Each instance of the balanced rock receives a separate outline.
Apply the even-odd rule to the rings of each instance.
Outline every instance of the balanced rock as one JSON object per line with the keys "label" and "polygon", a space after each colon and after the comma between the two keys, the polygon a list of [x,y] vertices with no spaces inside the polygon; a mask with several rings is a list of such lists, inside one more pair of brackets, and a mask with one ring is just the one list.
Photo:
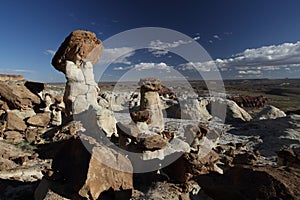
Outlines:
{"label": "balanced rock", "polygon": [[89,61],[95,64],[98,62],[100,54],[103,48],[101,41],[97,38],[95,34],[89,31],[79,30],[74,31],[66,38],[57,51],[52,60],[52,65],[59,71],[66,73],[66,61],[71,61],[76,64]]}
{"label": "balanced rock", "polygon": [[160,132],[164,130],[164,122],[163,118],[162,107],[158,91],[162,89],[160,80],[154,78],[146,78],[144,79],[140,79],[139,85],[141,86],[141,92],[140,109],[141,111],[148,110],[150,111],[151,121],[149,124],[149,128],[154,130],[158,132]]}

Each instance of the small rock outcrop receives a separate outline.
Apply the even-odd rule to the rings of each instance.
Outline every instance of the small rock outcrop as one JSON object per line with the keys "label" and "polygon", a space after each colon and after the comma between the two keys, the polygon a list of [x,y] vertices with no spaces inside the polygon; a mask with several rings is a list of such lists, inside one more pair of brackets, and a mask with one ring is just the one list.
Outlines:
{"label": "small rock outcrop", "polygon": [[257,115],[255,119],[258,120],[259,120],[276,119],[281,117],[285,117],[286,115],[283,111],[273,106],[267,106],[267,107],[260,111]]}
{"label": "small rock outcrop", "polygon": [[155,131],[160,132],[164,130],[164,123],[162,110],[162,106],[160,100],[159,93],[158,93],[162,88],[160,80],[159,80],[155,78],[146,78],[140,80],[139,84],[141,87],[141,89],[140,110],[143,111],[148,110],[150,113],[150,119],[148,123],[150,129],[154,129]]}

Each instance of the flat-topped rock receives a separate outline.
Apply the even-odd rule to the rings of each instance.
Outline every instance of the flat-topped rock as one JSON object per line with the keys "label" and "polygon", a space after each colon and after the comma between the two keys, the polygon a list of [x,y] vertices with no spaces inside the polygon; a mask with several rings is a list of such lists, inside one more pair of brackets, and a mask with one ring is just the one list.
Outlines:
{"label": "flat-topped rock", "polygon": [[24,76],[20,75],[14,75],[4,74],[0,74],[0,81],[22,81],[24,80]]}

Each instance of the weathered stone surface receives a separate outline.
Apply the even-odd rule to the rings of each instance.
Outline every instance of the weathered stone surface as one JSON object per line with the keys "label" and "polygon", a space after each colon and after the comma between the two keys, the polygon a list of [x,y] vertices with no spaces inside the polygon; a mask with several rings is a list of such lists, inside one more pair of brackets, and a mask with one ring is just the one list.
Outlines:
{"label": "weathered stone surface", "polygon": [[[83,197],[89,198],[90,194],[93,199],[97,199],[103,191],[108,191],[111,187],[114,191],[127,190],[133,190],[133,183],[132,174],[121,171],[124,170],[128,170],[132,171],[132,167],[130,161],[122,155],[117,153],[111,149],[103,147],[97,147],[93,149],[86,180],[84,186],[80,189],[79,194]],[[111,163],[113,166],[106,166],[107,162]]]}
{"label": "weathered stone surface", "polygon": [[115,125],[117,125],[117,132],[119,135],[123,135],[131,139],[137,140],[136,139],[141,132],[138,127],[134,124],[123,124],[120,122],[119,122]]}
{"label": "weathered stone surface", "polygon": [[8,112],[10,113],[7,113],[7,119],[6,117],[7,125],[6,129],[8,130],[17,131],[25,131],[25,130],[27,127],[24,121],[15,114],[13,113]]}
{"label": "weathered stone surface", "polygon": [[20,143],[22,140],[23,139],[23,135],[19,132],[15,131],[6,131],[4,134],[6,141],[14,143]]}
{"label": "weathered stone surface", "polygon": [[66,61],[71,61],[75,63],[75,64],[89,61],[95,64],[98,62],[100,54],[103,48],[101,41],[97,38],[95,34],[89,31],[79,30],[74,31],[66,38],[57,51],[52,60],[52,65],[58,70],[66,74]]}
{"label": "weathered stone surface", "polygon": [[[55,173],[50,178],[57,175],[63,179],[64,181],[65,192],[68,192],[74,195],[76,194],[89,199],[98,199],[101,193],[110,189],[110,188],[115,191],[132,190],[133,186],[132,175],[132,166],[129,160],[124,156],[109,148],[98,143],[94,139],[87,137],[81,138],[71,139],[65,142],[53,161],[52,169]],[[84,144],[83,146],[82,140]]]}
{"label": "weathered stone surface", "polygon": [[48,113],[38,113],[37,115],[30,117],[27,121],[27,123],[34,126],[45,127],[49,124],[50,120],[50,114]]}
{"label": "weathered stone surface", "polygon": [[9,108],[6,102],[1,100],[0,98],[0,109],[4,111],[7,111]]}
{"label": "weathered stone surface", "polygon": [[23,85],[8,85],[7,83],[0,81],[0,95],[3,100],[8,104],[9,108],[14,109],[19,109],[29,107],[33,107],[33,104],[39,104],[41,103],[40,98],[31,92]]}
{"label": "weathered stone surface", "polygon": [[162,88],[160,80],[156,78],[142,78],[141,80],[140,78],[139,84],[141,87],[141,91],[145,92],[148,91],[155,91],[157,92],[162,90]]}
{"label": "weathered stone surface", "polygon": [[223,175],[214,174],[204,175],[198,176],[197,181],[201,187],[203,191],[211,197],[216,200],[229,199],[299,199],[300,193],[299,187],[300,173],[299,169],[295,168],[291,168],[288,170],[276,168],[270,166],[262,167],[239,166],[228,169]]}
{"label": "weathered stone surface", "polygon": [[151,123],[151,114],[149,110],[144,110],[140,111],[132,112],[130,113],[131,119],[135,122],[147,122],[148,124]]}
{"label": "weathered stone surface", "polygon": [[13,109],[15,110],[11,110],[7,111],[9,113],[13,113],[19,117],[19,118],[23,120],[25,119],[33,116],[36,115],[36,114],[33,109],[21,110]]}
{"label": "weathered stone surface", "polygon": [[258,120],[274,119],[282,117],[284,117],[287,115],[284,112],[277,108],[273,106],[267,106],[267,107],[260,111],[257,115],[255,119]]}
{"label": "weathered stone surface", "polygon": [[222,174],[224,172],[215,164],[219,161],[219,157],[218,154],[213,151],[211,151],[204,157],[200,158],[197,154],[193,153],[185,153],[177,160],[170,165],[165,168],[164,169],[164,170],[168,175],[172,179],[181,183],[185,183],[191,179],[192,177],[196,177],[201,174],[207,174],[211,172],[217,172]]}
{"label": "weathered stone surface", "polygon": [[107,136],[107,137],[111,137],[112,135],[117,133],[116,122],[117,124],[117,122],[114,116],[112,111],[109,110],[104,108],[101,108],[96,111],[97,122],[98,126],[102,128],[105,132]]}
{"label": "weathered stone surface", "polygon": [[162,137],[161,135],[155,134],[147,134],[141,133],[143,134],[138,135],[137,140],[143,147],[144,149],[149,150],[155,150],[164,148],[167,144],[167,140]]}

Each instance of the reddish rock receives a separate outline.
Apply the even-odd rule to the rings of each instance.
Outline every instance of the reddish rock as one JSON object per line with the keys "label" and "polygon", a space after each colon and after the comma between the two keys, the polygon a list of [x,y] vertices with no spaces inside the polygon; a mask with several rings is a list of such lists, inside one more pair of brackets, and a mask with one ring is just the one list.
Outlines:
{"label": "reddish rock", "polygon": [[92,138],[86,136],[84,137],[75,139],[71,139],[63,142],[61,147],[56,147],[56,149],[60,149],[54,157],[52,165],[52,169],[54,173],[51,177],[61,177],[61,180],[64,180],[64,192],[72,195],[73,196],[78,195],[81,197],[97,200],[102,192],[110,190],[117,191],[132,190],[133,188],[132,165],[128,158],[109,148],[98,143]]}
{"label": "reddish rock", "polygon": [[4,82],[0,81],[0,93],[1,99],[3,99],[8,105],[10,109],[21,109],[27,107],[33,107],[34,104],[40,104],[41,102],[40,98],[28,90],[24,85],[20,85],[12,84],[10,85]]}
{"label": "reddish rock", "polygon": [[150,122],[151,124],[151,117],[150,112],[147,108],[147,110],[145,110],[133,112],[130,113],[131,119],[135,122],[145,122],[149,124]]}
{"label": "reddish rock", "polygon": [[6,102],[1,100],[0,101],[0,109],[4,111],[7,111],[9,108]]}
{"label": "reddish rock", "polygon": [[14,131],[6,131],[4,134],[5,138],[8,142],[15,143],[20,143],[22,141],[23,137],[23,136],[20,132]]}
{"label": "reddish rock", "polygon": [[155,91],[158,92],[162,90],[161,81],[159,79],[155,78],[142,78],[141,80],[140,78],[139,84],[141,87],[141,92],[151,91]]}
{"label": "reddish rock", "polygon": [[155,134],[147,134],[141,133],[137,138],[137,140],[142,147],[146,150],[155,150],[164,148],[167,144],[167,140],[162,137],[161,135]]}
{"label": "reddish rock", "polygon": [[118,122],[117,125],[117,132],[119,135],[123,135],[131,139],[136,140],[136,139],[140,133],[140,131],[138,127],[134,124],[123,124],[120,122]]}
{"label": "reddish rock", "polygon": [[171,164],[170,165],[163,169],[170,178],[178,182],[182,183],[186,183],[193,177],[195,177],[202,174],[207,174],[211,172],[215,172],[222,173],[222,170],[216,166],[216,164],[219,160],[219,156],[216,152],[212,151],[210,151],[205,157],[201,158],[196,154],[194,153],[184,153],[181,157]]}
{"label": "reddish rock", "polygon": [[89,31],[80,30],[76,30],[71,33],[64,41],[59,48],[55,54],[52,60],[52,65],[58,70],[64,73],[65,73],[66,61],[71,61],[75,63],[75,64],[79,62],[90,61],[94,64],[98,62],[100,54],[103,48],[101,41],[97,38],[95,34]]}
{"label": "reddish rock", "polygon": [[15,114],[10,112],[8,112],[7,115],[6,122],[7,120],[7,125],[6,129],[8,130],[17,131],[25,131],[27,127],[24,121]]}
{"label": "reddish rock", "polygon": [[37,115],[30,117],[27,121],[27,123],[34,126],[45,127],[49,124],[50,120],[50,114],[48,113],[38,113]]}

